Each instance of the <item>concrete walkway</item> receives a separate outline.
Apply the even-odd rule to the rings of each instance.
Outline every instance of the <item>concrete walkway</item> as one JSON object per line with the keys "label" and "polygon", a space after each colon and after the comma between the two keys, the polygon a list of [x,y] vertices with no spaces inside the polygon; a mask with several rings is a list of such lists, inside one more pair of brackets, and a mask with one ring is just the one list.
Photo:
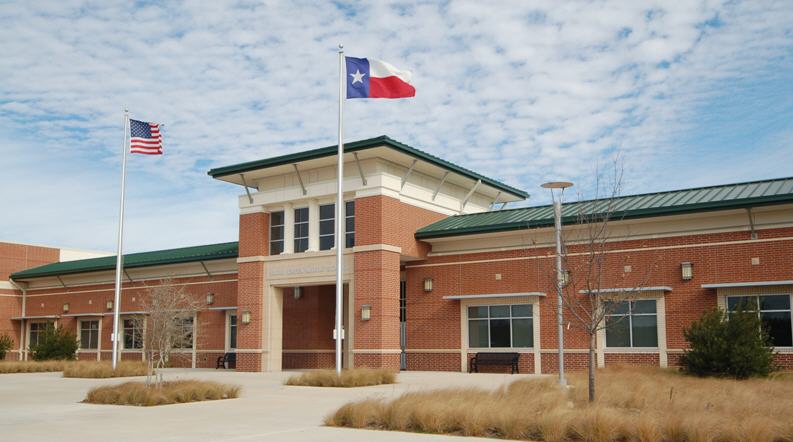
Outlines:
{"label": "concrete walkway", "polygon": [[[3,440],[50,441],[137,441],[141,440],[192,441],[399,441],[410,440],[423,441],[462,440],[457,437],[451,437],[406,433],[330,428],[321,425],[325,417],[345,403],[364,398],[393,398],[405,392],[456,386],[493,388],[530,375],[473,374],[424,372],[402,372],[394,385],[345,389],[283,386],[283,381],[294,372],[274,373],[242,373],[206,370],[172,369],[166,375],[166,380],[197,378],[241,385],[242,393],[239,399],[150,407],[92,405],[79,403],[91,387],[143,378],[129,378],[106,380],[61,378],[61,373],[0,374],[0,430]],[[489,439],[466,438],[466,441]]]}

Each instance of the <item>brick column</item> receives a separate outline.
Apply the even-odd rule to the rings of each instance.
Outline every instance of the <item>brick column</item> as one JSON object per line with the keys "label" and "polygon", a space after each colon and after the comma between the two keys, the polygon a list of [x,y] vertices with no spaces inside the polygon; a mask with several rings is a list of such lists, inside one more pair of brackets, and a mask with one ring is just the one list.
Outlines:
{"label": "brick column", "polygon": [[[269,247],[269,214],[261,212],[240,215],[239,230],[239,257],[241,261],[238,265],[238,291],[237,298],[238,314],[237,357],[237,371],[262,371],[262,356],[264,329],[264,292],[265,288],[264,273],[264,265],[263,261],[257,261],[255,257],[268,255]],[[246,325],[241,322],[243,311],[250,311],[251,322]]]}

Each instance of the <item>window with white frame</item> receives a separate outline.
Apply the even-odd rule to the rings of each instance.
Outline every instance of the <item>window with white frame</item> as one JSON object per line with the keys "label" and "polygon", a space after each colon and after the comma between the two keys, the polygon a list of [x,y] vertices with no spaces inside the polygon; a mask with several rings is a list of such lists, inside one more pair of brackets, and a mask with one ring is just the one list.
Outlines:
{"label": "window with white frame", "polygon": [[771,342],[774,347],[789,347],[793,346],[793,325],[791,322],[791,308],[790,295],[784,294],[779,295],[737,296],[731,296],[727,297],[728,314],[734,311],[740,306],[747,311],[757,312],[765,330],[769,335]]}
{"label": "window with white frame", "polygon": [[533,347],[533,309],[531,304],[510,304],[506,305],[468,306],[468,335],[470,348],[508,348]]}
{"label": "window with white frame", "polygon": [[284,211],[278,211],[276,212],[271,212],[270,217],[270,255],[278,255],[282,253],[284,249]]}
{"label": "window with white frame", "polygon": [[194,321],[193,317],[188,317],[184,318],[180,318],[178,326],[180,331],[177,335],[173,346],[174,348],[189,349],[193,348],[193,339]]}
{"label": "window with white frame", "polygon": [[355,244],[355,201],[346,201],[345,204],[345,248],[352,248]]}
{"label": "window with white frame", "polygon": [[38,345],[44,334],[47,328],[55,326],[52,322],[47,321],[45,322],[34,322],[30,323],[29,330],[29,346]]}
{"label": "window with white frame", "polygon": [[335,239],[335,204],[332,203],[319,206],[319,246],[320,250],[329,250],[334,247]]}
{"label": "window with white frame", "polygon": [[79,343],[80,349],[98,349],[99,331],[99,320],[83,320],[79,322],[80,338]]}
{"label": "window with white frame", "polygon": [[305,252],[308,248],[309,236],[309,210],[306,206],[302,208],[294,209],[294,253]]}
{"label": "window with white frame", "polygon": [[650,348],[658,346],[656,299],[643,300],[612,302],[608,303],[609,314],[605,315],[606,327],[606,347],[626,348],[633,347],[646,347]]}
{"label": "window with white frame", "polygon": [[122,321],[123,330],[122,331],[122,343],[124,349],[128,350],[143,349],[143,338],[142,319],[136,318],[129,318]]}
{"label": "window with white frame", "polygon": [[229,349],[236,349],[237,345],[237,314],[231,314],[228,321],[229,327]]}

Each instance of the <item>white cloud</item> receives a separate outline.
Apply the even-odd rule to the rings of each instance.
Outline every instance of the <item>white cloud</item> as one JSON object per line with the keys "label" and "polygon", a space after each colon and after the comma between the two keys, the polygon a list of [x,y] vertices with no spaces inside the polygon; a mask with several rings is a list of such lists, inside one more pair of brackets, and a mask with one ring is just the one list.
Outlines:
{"label": "white cloud", "polygon": [[[792,6],[787,2],[608,2],[575,3],[506,1],[495,7],[491,2],[356,3],[349,7],[299,2],[192,2],[141,5],[60,1],[0,4],[0,40],[5,50],[0,62],[0,131],[5,139],[0,148],[14,166],[0,177],[0,196],[14,216],[0,218],[0,238],[109,249],[114,241],[121,106],[129,106],[134,117],[165,123],[166,156],[160,159],[134,158],[129,173],[139,184],[129,203],[129,248],[139,250],[236,238],[234,196],[241,190],[207,178],[206,168],[332,144],[336,135],[336,43],[344,42],[350,55],[377,57],[414,71],[415,100],[346,103],[346,139],[351,140],[385,134],[543,197],[536,184],[551,178],[567,178],[589,183],[592,166],[620,150],[626,159],[628,193],[696,184],[731,181],[733,176],[756,178],[782,172],[782,165],[756,163],[752,174],[741,170],[744,165],[720,162],[720,173],[700,171],[707,165],[684,158],[718,156],[691,142],[712,116],[708,105],[731,94],[724,86],[736,81],[759,81],[771,71],[790,71]],[[775,135],[778,156],[792,153],[787,137]],[[782,119],[765,130],[789,134],[789,122]],[[51,160],[70,167],[41,166]],[[781,110],[793,115],[789,104]]]}

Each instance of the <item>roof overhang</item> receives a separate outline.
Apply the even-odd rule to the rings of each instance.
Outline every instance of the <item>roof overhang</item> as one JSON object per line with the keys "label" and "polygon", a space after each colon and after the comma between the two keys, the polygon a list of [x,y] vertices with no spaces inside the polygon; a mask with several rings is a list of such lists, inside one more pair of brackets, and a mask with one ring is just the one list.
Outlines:
{"label": "roof overhang", "polygon": [[782,280],[778,281],[771,281],[749,282],[740,282],[722,283],[702,284],[701,287],[708,289],[731,288],[754,287],[784,286],[789,285],[793,285],[793,280]]}
{"label": "roof overhang", "polygon": [[221,307],[210,307],[205,310],[214,311],[225,311],[236,310],[239,308],[236,306],[225,306]]}
{"label": "roof overhang", "polygon": [[483,294],[461,295],[453,295],[443,296],[443,299],[450,300],[459,300],[480,299],[503,298],[511,298],[530,297],[534,296],[539,297],[543,297],[547,295],[542,292],[525,292],[523,293],[516,293],[494,294]]}
{"label": "roof overhang", "polygon": [[71,314],[67,314],[61,315],[64,317],[101,317],[106,315],[108,313],[73,313]]}
{"label": "roof overhang", "polygon": [[639,292],[661,291],[665,292],[672,291],[672,288],[668,286],[651,286],[647,287],[623,288],[606,288],[594,290],[580,290],[579,293],[584,294],[612,294],[616,293],[619,294]]}
{"label": "roof overhang", "polygon": [[47,319],[59,319],[61,315],[40,315],[36,316],[22,316],[9,318],[12,320],[26,320]]}
{"label": "roof overhang", "polygon": [[[373,138],[344,144],[345,161],[351,161],[354,153],[361,160],[373,158],[383,158],[407,167],[411,166],[413,160],[418,160],[413,167],[414,172],[440,178],[449,171],[446,182],[469,188],[475,183],[482,180],[477,192],[497,197],[499,202],[521,201],[529,197],[528,193],[444,160],[385,136]],[[333,145],[321,148],[211,169],[208,173],[213,178],[242,186],[253,187],[255,182],[268,177],[294,173],[294,165],[299,164],[300,169],[312,169],[335,165],[338,147]]]}

